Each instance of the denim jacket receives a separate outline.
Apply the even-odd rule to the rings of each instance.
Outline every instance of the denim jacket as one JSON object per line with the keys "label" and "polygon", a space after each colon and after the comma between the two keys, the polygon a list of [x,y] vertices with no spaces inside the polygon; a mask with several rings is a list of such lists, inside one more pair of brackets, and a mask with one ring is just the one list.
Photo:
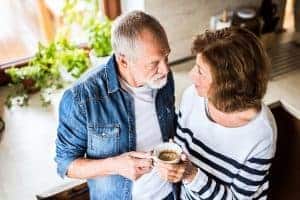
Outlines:
{"label": "denim jacket", "polygon": [[[133,97],[120,87],[117,72],[117,66],[114,54],[105,65],[96,68],[85,76],[72,87],[65,92],[60,103],[59,112],[59,123],[57,131],[56,148],[56,154],[57,170],[60,176],[64,177],[71,162],[80,157],[84,157],[92,159],[101,159],[119,155],[123,153],[136,150],[136,140],[134,106]],[[120,175],[113,175],[109,176],[88,179],[89,192],[91,200],[127,200],[131,199],[131,195],[132,181]],[[158,90],[155,102],[156,104],[156,109],[163,140],[166,141],[175,134],[174,84],[171,72],[168,75],[168,82],[164,87]]]}

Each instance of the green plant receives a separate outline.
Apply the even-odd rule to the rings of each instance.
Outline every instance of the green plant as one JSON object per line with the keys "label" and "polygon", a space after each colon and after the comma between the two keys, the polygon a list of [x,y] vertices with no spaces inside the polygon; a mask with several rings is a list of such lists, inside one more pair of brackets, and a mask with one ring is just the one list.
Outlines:
{"label": "green plant", "polygon": [[63,22],[64,20],[65,25],[72,25],[70,24],[76,23],[84,27],[87,22],[92,18],[97,18],[97,17],[99,10],[99,0],[64,0],[64,4],[62,8]]}
{"label": "green plant", "polygon": [[103,22],[99,22],[101,21],[95,19],[91,19],[91,20],[88,27],[89,43],[90,48],[92,49],[97,57],[109,56],[112,50],[111,41],[111,23],[112,22],[107,19],[106,18]]}
{"label": "green plant", "polygon": [[[22,96],[27,95],[32,92],[38,90],[43,90],[47,88],[52,88],[59,89],[64,85],[65,81],[62,76],[61,71],[62,69],[69,73],[72,77],[77,78],[88,68],[89,64],[89,59],[86,51],[75,46],[70,44],[66,39],[60,39],[60,40],[53,42],[46,46],[39,44],[38,50],[34,57],[30,61],[27,66],[20,68],[11,67],[5,71],[10,77],[12,82],[10,86],[14,88],[12,94],[8,95],[6,102],[6,106],[10,107],[14,101],[15,98]],[[25,98],[24,105],[28,105],[28,98]],[[43,105],[48,105],[43,100],[46,98],[41,98]],[[16,103],[22,106],[23,104],[19,102]]]}
{"label": "green plant", "polygon": [[10,108],[14,105],[16,105],[22,107],[27,106],[28,104],[29,98],[28,94],[27,94],[22,86],[18,86],[12,93],[8,95],[6,99],[5,104],[8,108]]}
{"label": "green plant", "polygon": [[[111,43],[111,22],[109,19],[100,17],[99,6],[99,0],[65,0],[65,3],[62,12],[65,25],[65,29],[61,30],[61,34],[66,35],[70,35],[71,26],[75,24],[79,25],[82,29],[82,31],[86,33],[89,47],[93,50],[93,53],[98,57],[109,56],[112,50]],[[78,6],[84,2],[86,6]]]}
{"label": "green plant", "polygon": [[47,87],[59,78],[59,72],[55,64],[56,49],[57,47],[55,43],[51,43],[48,47],[39,44],[38,51],[33,58],[32,58],[27,66],[21,68],[17,68],[13,67],[5,71],[10,77],[12,81],[12,84],[16,85],[23,84],[25,80],[30,80],[34,82],[34,85],[31,85],[31,87],[36,88]]}
{"label": "green plant", "polygon": [[71,74],[74,78],[79,78],[82,73],[88,68],[89,64],[89,60],[88,55],[86,51],[68,43],[66,39],[62,39],[58,44],[58,48],[59,48],[55,57],[56,63],[56,68],[63,67],[67,70],[67,72]]}
{"label": "green plant", "polygon": [[[65,73],[73,80],[79,77],[90,65],[90,60],[86,51],[77,47],[69,42],[69,37],[72,25],[76,24],[80,26],[87,36],[88,46],[92,49],[94,54],[98,57],[106,56],[110,54],[112,50],[110,41],[111,35],[111,23],[108,19],[100,20],[99,4],[99,0],[64,0],[64,5],[62,11],[65,27],[58,31],[56,35],[56,40],[48,45],[39,44],[37,52],[27,65],[21,68],[12,67],[5,72],[12,78],[10,86],[12,89],[12,93],[7,96],[6,105],[10,107],[15,104],[20,106],[24,106],[28,104],[29,94],[38,90],[41,90],[40,97],[43,106],[49,105],[51,102],[49,97],[53,90],[63,87],[66,81],[63,77]],[[82,7],[82,3],[86,5]]]}

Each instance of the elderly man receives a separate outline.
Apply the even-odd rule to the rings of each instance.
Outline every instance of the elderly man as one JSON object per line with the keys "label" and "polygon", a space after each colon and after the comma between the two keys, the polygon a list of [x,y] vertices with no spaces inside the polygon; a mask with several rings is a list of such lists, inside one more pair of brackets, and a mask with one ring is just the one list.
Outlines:
{"label": "elderly man", "polygon": [[139,11],[134,11],[120,17],[114,22],[112,32],[112,42],[114,53],[106,64],[98,67],[65,92],[61,101],[59,113],[59,122],[56,145],[56,160],[58,168],[58,172],[62,177],[67,176],[73,178],[87,179],[90,193],[90,198],[94,200],[101,199],[117,200],[136,199],[150,200],[157,199],[175,199],[175,193],[170,183],[159,178],[157,170],[152,167],[152,163],[148,153],[155,146],[173,136],[175,130],[174,93],[174,85],[172,76],[167,63],[170,50],[165,31],[158,21],[151,16]]}

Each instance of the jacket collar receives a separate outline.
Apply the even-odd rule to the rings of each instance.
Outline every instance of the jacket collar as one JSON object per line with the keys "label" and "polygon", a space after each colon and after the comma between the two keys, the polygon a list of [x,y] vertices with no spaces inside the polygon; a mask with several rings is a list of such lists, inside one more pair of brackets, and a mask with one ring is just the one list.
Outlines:
{"label": "jacket collar", "polygon": [[118,66],[115,57],[114,53],[109,59],[106,64],[105,67],[105,76],[107,84],[108,93],[113,93],[120,89],[120,84],[118,78],[117,68]]}

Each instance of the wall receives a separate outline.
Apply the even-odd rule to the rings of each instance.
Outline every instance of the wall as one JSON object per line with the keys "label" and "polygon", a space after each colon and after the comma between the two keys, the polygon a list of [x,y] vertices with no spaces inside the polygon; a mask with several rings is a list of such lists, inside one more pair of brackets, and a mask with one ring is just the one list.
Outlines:
{"label": "wall", "polygon": [[210,16],[220,13],[224,8],[231,9],[247,5],[259,7],[261,3],[261,0],[222,0],[224,1],[216,0],[122,0],[122,12],[126,12],[130,10],[138,9],[143,10],[150,14],[155,15],[165,28],[167,32],[172,51],[170,57],[170,61],[181,59],[190,55],[190,47],[192,38],[195,34],[200,33],[208,29],[209,25]]}

